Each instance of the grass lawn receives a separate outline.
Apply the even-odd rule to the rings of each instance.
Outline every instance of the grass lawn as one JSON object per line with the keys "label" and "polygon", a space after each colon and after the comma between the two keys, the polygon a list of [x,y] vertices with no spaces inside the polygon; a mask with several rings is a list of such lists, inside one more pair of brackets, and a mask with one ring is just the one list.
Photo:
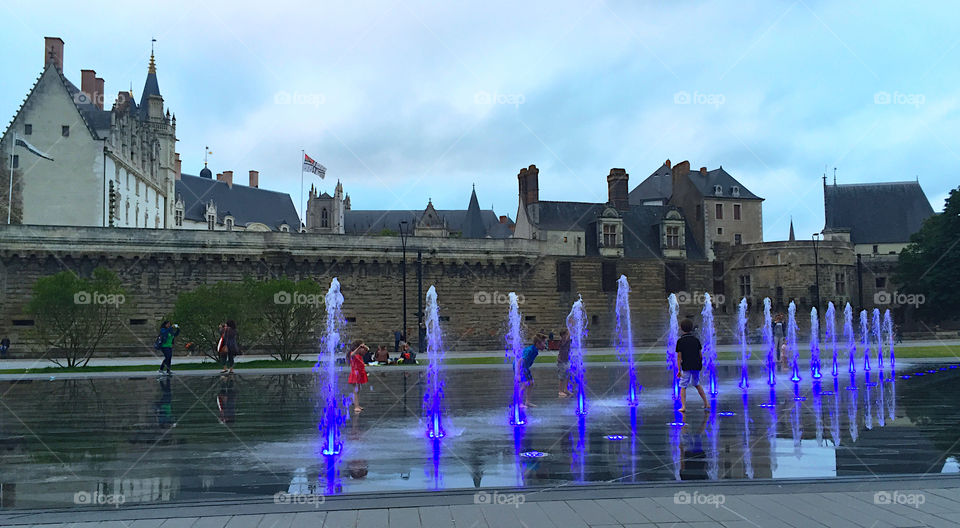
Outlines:
{"label": "grass lawn", "polygon": [[[52,374],[72,372],[150,372],[156,371],[156,364],[149,365],[95,366],[64,368],[55,366],[27,369],[0,369],[0,374],[20,374],[29,373]],[[931,346],[912,347],[896,349],[896,357],[901,359],[914,358],[933,358],[956,359],[960,358],[960,346],[935,345]],[[235,370],[241,370],[263,368],[311,368],[316,362],[311,360],[281,361],[268,359],[236,363]],[[445,360],[446,364],[463,365],[505,364],[503,356],[492,356],[490,357],[473,357],[467,358],[449,357]],[[219,370],[220,366],[212,362],[196,363],[177,363],[174,359],[175,371]],[[602,363],[619,361],[612,353],[586,356],[587,363]],[[636,354],[636,360],[642,362],[664,362],[664,356],[660,354]],[[736,360],[739,356],[734,352],[720,352],[717,358],[721,360]],[[762,357],[758,349],[754,347],[752,358],[756,360]],[[801,350],[801,358],[808,358],[808,351]],[[846,351],[842,349],[839,353],[841,357],[846,357]],[[827,351],[820,351],[825,358]]]}

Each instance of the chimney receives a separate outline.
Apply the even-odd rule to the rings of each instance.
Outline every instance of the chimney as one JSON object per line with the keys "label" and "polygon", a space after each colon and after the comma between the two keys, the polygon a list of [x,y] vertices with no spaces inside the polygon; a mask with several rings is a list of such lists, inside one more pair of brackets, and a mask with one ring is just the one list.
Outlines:
{"label": "chimney", "polygon": [[175,179],[180,181],[181,177],[181,166],[182,162],[179,153],[175,153]]}
{"label": "chimney", "polygon": [[538,183],[538,170],[535,165],[531,165],[527,168],[521,169],[518,175],[520,200],[525,206],[539,202]]}
{"label": "chimney", "polygon": [[690,166],[689,161],[686,160],[673,166],[671,170],[672,188],[676,193],[678,189],[682,189],[685,188],[679,185],[679,180],[686,178],[690,171]]}
{"label": "chimney", "polygon": [[502,224],[507,224],[507,216],[505,215],[500,215],[499,218],[499,223]]}
{"label": "chimney", "polygon": [[671,168],[671,162],[668,158],[665,162],[665,165],[668,169]]}
{"label": "chimney", "polygon": [[58,37],[45,37],[44,66],[44,67],[52,63],[56,68],[62,72],[63,66],[63,60],[64,44],[63,40]]}
{"label": "chimney", "polygon": [[81,71],[81,92],[85,95],[85,99],[75,101],[78,102],[92,103],[95,101],[94,96],[96,89],[96,74],[94,70],[85,69]]}
{"label": "chimney", "polygon": [[607,178],[608,188],[608,202],[620,211],[625,211],[630,209],[629,200],[628,180],[629,176],[623,168],[612,168]]}
{"label": "chimney", "polygon": [[103,78],[96,77],[95,82],[95,90],[94,95],[93,102],[97,107],[98,109],[103,110],[104,108],[104,103],[105,95],[104,86],[105,82]]}
{"label": "chimney", "polygon": [[222,182],[223,180],[227,184],[229,188],[232,188],[233,180],[233,171],[224,171],[222,174]]}
{"label": "chimney", "polygon": [[259,176],[259,172],[255,170],[249,170],[249,187],[258,188]]}
{"label": "chimney", "polygon": [[706,175],[707,171],[707,168],[705,167],[701,167],[700,170],[701,175]]}

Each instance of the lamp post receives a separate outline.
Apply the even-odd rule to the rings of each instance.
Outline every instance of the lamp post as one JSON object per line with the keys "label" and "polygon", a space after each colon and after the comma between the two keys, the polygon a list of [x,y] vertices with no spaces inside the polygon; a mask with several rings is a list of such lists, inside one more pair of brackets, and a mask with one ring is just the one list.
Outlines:
{"label": "lamp post", "polygon": [[818,246],[820,234],[815,232],[812,236],[815,259],[815,305],[817,309],[817,318],[819,319],[821,299],[820,296],[819,263]]}
{"label": "lamp post", "polygon": [[418,248],[417,257],[417,280],[418,310],[417,314],[418,322],[418,353],[422,355],[425,351],[425,329],[423,325],[423,319],[424,315],[423,308],[423,292],[422,288],[423,284],[423,274],[422,251]]}
{"label": "lamp post", "polygon": [[407,318],[406,271],[406,240],[409,235],[408,230],[408,221],[401,221],[399,224],[402,249],[401,274],[402,274],[402,331],[405,341],[409,342],[409,336],[407,336]]}

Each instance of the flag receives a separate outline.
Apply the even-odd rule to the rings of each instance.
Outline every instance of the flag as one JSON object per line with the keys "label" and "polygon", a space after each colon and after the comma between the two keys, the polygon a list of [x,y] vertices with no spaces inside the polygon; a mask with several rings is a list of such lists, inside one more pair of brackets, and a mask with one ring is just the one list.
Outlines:
{"label": "flag", "polygon": [[52,157],[41,151],[25,140],[19,137],[17,137],[15,142],[15,146],[20,146],[25,148],[32,153],[47,160],[54,161]]}
{"label": "flag", "polygon": [[310,157],[304,153],[303,165],[302,170],[311,172],[318,175],[322,180],[325,176],[326,168],[322,165],[317,162]]}

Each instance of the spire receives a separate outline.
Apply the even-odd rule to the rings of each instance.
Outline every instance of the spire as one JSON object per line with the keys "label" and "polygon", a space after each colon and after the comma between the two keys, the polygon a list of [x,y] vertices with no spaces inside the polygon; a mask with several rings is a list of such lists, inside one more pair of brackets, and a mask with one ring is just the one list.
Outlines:
{"label": "spire", "polygon": [[162,113],[162,97],[159,89],[156,72],[155,58],[153,48],[153,43],[157,40],[152,38],[151,47],[151,54],[148,69],[148,73],[141,96],[139,104],[140,106],[141,117],[145,118],[149,116],[149,103],[151,96],[156,96],[161,97],[159,106],[156,110]]}
{"label": "spire", "polygon": [[462,238],[486,238],[486,231],[474,185],[470,198],[468,207],[462,228]]}
{"label": "spire", "polygon": [[789,232],[789,236],[788,240],[791,241],[795,241],[795,232],[792,217],[791,215]]}
{"label": "spire", "polygon": [[154,44],[156,41],[155,37],[151,39],[151,53],[150,60],[148,68],[148,74],[156,74],[155,60],[154,53]]}

